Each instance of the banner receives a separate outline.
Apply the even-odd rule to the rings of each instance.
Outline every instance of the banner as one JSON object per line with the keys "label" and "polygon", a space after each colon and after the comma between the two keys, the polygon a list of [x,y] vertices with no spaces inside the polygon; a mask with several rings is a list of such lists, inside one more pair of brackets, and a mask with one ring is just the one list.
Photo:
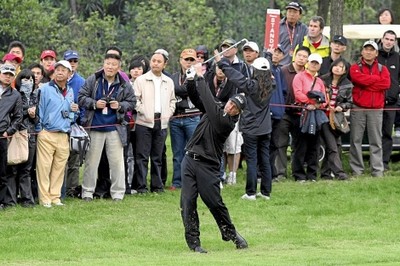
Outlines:
{"label": "banner", "polygon": [[267,9],[266,17],[265,30],[264,48],[267,49],[272,48],[276,48],[279,42],[279,32],[280,14],[280,10],[278,9]]}

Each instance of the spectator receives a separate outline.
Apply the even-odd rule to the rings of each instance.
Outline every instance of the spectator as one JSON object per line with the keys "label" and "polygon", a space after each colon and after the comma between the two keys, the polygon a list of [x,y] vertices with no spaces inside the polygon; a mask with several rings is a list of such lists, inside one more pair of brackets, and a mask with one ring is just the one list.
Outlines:
{"label": "spectator", "polygon": [[300,3],[296,2],[291,2],[285,6],[286,12],[286,16],[280,21],[279,30],[279,42],[285,55],[280,64],[282,65],[286,65],[292,62],[292,59],[296,46],[301,44],[303,41],[305,36],[307,35],[308,29],[307,25],[306,25],[300,21],[304,10]]}
{"label": "spectator", "polygon": [[[315,182],[317,178],[318,162],[319,138],[320,128],[316,128],[315,132],[304,132],[300,126],[294,128],[297,132],[292,139],[294,149],[292,153],[292,174],[295,180],[302,183],[307,180]],[[325,86],[323,82],[317,75],[322,63],[322,57],[317,52],[308,56],[308,64],[304,72],[297,73],[293,80],[293,89],[295,100],[300,106],[304,106],[305,110],[312,112],[317,111],[325,101],[325,99],[316,100],[308,96],[310,91],[321,93],[324,97],[325,93]],[[298,121],[296,125],[300,125],[300,114],[297,117]]]}
{"label": "spectator", "polygon": [[[293,88],[293,80],[296,75],[297,74],[305,70],[305,66],[311,51],[306,47],[300,47],[295,54],[293,62],[281,68],[287,87],[286,105],[285,112],[280,123],[276,131],[276,135],[278,136],[277,143],[277,156],[275,162],[276,173],[277,178],[282,179],[287,176],[287,148],[289,144],[289,132],[293,140],[294,139],[298,138],[299,129],[297,130],[300,125],[299,120],[299,114],[300,112],[298,107],[295,103]],[[292,156],[294,152],[294,148],[292,144]]]}
{"label": "spectator", "polygon": [[204,45],[200,45],[196,47],[196,62],[198,63],[202,63],[203,74],[204,74],[208,71],[211,66],[212,68],[212,63],[211,61],[205,64],[203,64],[205,61],[209,59],[209,53],[207,47]]}
{"label": "spectator", "polygon": [[15,205],[19,202],[22,207],[33,207],[35,202],[32,192],[31,169],[34,162],[34,157],[36,150],[36,143],[35,124],[38,120],[38,116],[36,115],[37,95],[34,91],[34,75],[30,69],[23,69],[17,76],[15,80],[16,90],[20,93],[22,101],[22,110],[23,118],[18,130],[28,130],[29,138],[29,149],[28,160],[25,162],[17,165],[9,166],[10,170],[10,175],[9,180],[13,189],[12,198],[13,205]]}
{"label": "spectator", "polygon": [[330,56],[330,43],[328,38],[323,34],[323,30],[325,26],[325,22],[323,18],[319,16],[313,16],[310,20],[308,27],[308,33],[304,38],[303,42],[296,47],[296,51],[300,46],[308,47],[312,53],[317,53],[323,58]]}
{"label": "spectator", "polygon": [[189,48],[182,51],[180,57],[180,71],[173,74],[171,78],[173,80],[175,89],[176,105],[175,111],[173,117],[170,121],[169,125],[170,129],[171,145],[173,153],[173,175],[172,184],[169,190],[174,190],[177,188],[181,188],[181,162],[183,159],[185,151],[185,147],[192,135],[200,120],[200,112],[192,103],[188,96],[187,87],[188,82],[186,75],[186,71],[192,67],[196,62],[197,52],[193,49]]}
{"label": "spectator", "polygon": [[393,11],[387,8],[382,8],[384,9],[380,9],[377,14],[378,22],[380,24],[386,25],[393,24],[394,24],[394,16]]}
{"label": "spectator", "polygon": [[[7,51],[7,53],[17,55],[21,60],[22,63],[24,61],[25,51],[25,47],[23,43],[19,41],[12,41],[9,45]],[[16,70],[16,75],[18,75],[21,70],[21,66],[20,64]]]}
{"label": "spectator", "polygon": [[29,69],[34,73],[35,79],[34,81],[35,89],[39,88],[42,84],[42,80],[45,74],[43,66],[38,63],[33,63],[27,68]]}
{"label": "spectator", "polygon": [[276,88],[273,92],[270,100],[271,110],[271,121],[272,129],[271,133],[270,150],[270,162],[273,181],[278,181],[286,177],[282,174],[278,174],[278,171],[275,162],[279,153],[279,142],[280,134],[279,130],[280,124],[285,112],[285,107],[287,91],[287,87],[284,75],[281,68],[280,63],[285,56],[283,48],[279,44],[271,53],[267,52],[268,59],[272,62],[271,69],[272,74],[276,84]]}
{"label": "spectator", "polygon": [[[347,40],[344,36],[340,35],[335,35],[330,43],[330,47],[331,51],[329,56],[324,58],[323,57],[323,61],[319,74],[321,76],[328,73],[330,69],[332,62],[339,58],[341,58],[347,47]],[[350,65],[345,61],[348,65],[346,65],[346,66],[347,71],[350,67]]]}
{"label": "spectator", "polygon": [[136,158],[138,189],[138,193],[144,193],[148,192],[147,183],[148,162],[150,157],[152,166],[151,172],[150,192],[164,192],[164,185],[162,181],[161,169],[162,163],[162,155],[167,135],[167,131],[168,123],[175,110],[175,105],[176,101],[175,97],[173,80],[161,72],[166,66],[168,58],[164,52],[156,51],[151,58],[150,63],[151,70],[145,74],[137,78],[134,83],[135,92],[137,99],[137,104],[136,109],[137,113],[136,128]]}
{"label": "spectator", "polygon": [[22,61],[22,59],[18,56],[14,54],[9,53],[3,56],[2,60],[5,64],[9,64],[13,65],[16,69],[19,68]]}
{"label": "spectator", "polygon": [[71,129],[71,123],[74,117],[74,113],[78,111],[78,105],[73,102],[74,97],[72,88],[68,86],[67,82],[72,72],[71,64],[67,61],[61,60],[54,65],[55,71],[55,75],[53,80],[43,86],[39,91],[39,98],[38,111],[39,121],[37,125],[37,129],[39,133],[37,137],[37,175],[39,191],[39,198],[40,204],[47,208],[51,208],[53,203],[56,207],[65,205],[60,201],[62,183],[63,185],[65,167],[69,156],[69,138],[68,134]]}
{"label": "spectator", "polygon": [[42,51],[40,58],[40,63],[43,67],[45,71],[45,74],[43,79],[43,83],[50,81],[52,79],[51,77],[54,72],[54,64],[56,63],[57,57],[56,52],[53,50],[50,49]]}
{"label": "spectator", "polygon": [[[71,151],[68,160],[66,169],[65,184],[65,192],[67,196],[77,196],[77,190],[76,190],[79,185],[79,170],[81,162],[79,152],[75,151]],[[70,63],[72,70],[71,76],[68,80],[68,85],[73,89],[74,93],[74,103],[78,103],[78,96],[79,92],[85,81],[85,80],[77,71],[79,64],[79,55],[77,51],[73,50],[68,50],[64,52],[63,58]],[[80,108],[79,115],[76,123],[80,124],[80,120],[84,115],[84,109]]]}
{"label": "spectator", "polygon": [[11,137],[19,128],[22,118],[22,103],[20,93],[12,88],[11,85],[14,79],[16,70],[14,66],[10,64],[2,64],[0,67],[0,128],[1,135],[0,140],[0,210],[15,204],[13,201],[13,190],[8,179],[7,172],[7,159],[8,137]]}
{"label": "spectator", "polygon": [[[353,84],[347,79],[348,69],[347,71],[348,63],[342,58],[340,57],[331,63],[330,72],[321,77],[324,82],[326,89],[328,105],[328,116],[330,112],[345,112],[352,108],[352,92]],[[332,175],[340,180],[345,180],[349,178],[343,169],[341,158],[341,136],[339,132],[334,130],[328,123],[322,125],[321,135],[324,145],[326,153],[321,166],[321,179],[333,179]]]}
{"label": "spectator", "polygon": [[252,65],[255,59],[259,57],[259,48],[257,44],[257,43],[251,41],[246,43],[245,43],[242,48],[243,52],[243,57],[247,65]]}
{"label": "spectator", "polygon": [[379,49],[378,62],[386,66],[390,73],[391,82],[389,90],[386,91],[385,96],[385,107],[383,112],[382,131],[382,147],[384,170],[390,170],[389,164],[392,151],[393,141],[392,137],[394,122],[395,124],[396,110],[398,107],[397,103],[399,99],[399,84],[400,72],[399,53],[397,48],[396,50],[396,42],[397,36],[395,32],[391,30],[389,30],[384,33],[380,43],[378,45]]}
{"label": "spectator", "polygon": [[350,69],[350,77],[354,85],[353,92],[353,108],[350,118],[350,165],[353,175],[357,176],[364,173],[364,165],[362,153],[362,140],[364,135],[364,131],[367,130],[369,144],[370,158],[371,175],[376,177],[383,176],[384,168],[382,154],[382,134],[383,108],[385,104],[385,94],[390,86],[390,73],[386,66],[379,64],[377,59],[378,55],[378,45],[373,41],[368,41],[363,44],[360,61],[353,64]]}
{"label": "spectator", "polygon": [[[247,173],[246,192],[241,199],[250,200],[256,200],[256,195],[264,199],[269,199],[272,187],[271,181],[272,181],[271,169],[269,159],[269,151],[271,127],[271,122],[269,102],[274,88],[270,68],[270,64],[266,58],[257,58],[252,64],[253,72],[251,79],[248,79],[230,66],[226,59],[220,60],[219,56],[215,56],[219,66],[228,78],[233,83],[242,91],[246,94],[247,106],[243,111],[242,117],[240,121],[240,128],[243,133],[244,143],[244,151],[247,163]],[[261,191],[257,194],[257,166],[259,166],[261,177]]]}
{"label": "spectator", "polygon": [[110,192],[111,196],[114,201],[121,201],[125,193],[125,178],[124,167],[123,146],[127,145],[127,130],[126,123],[124,119],[125,113],[134,109],[135,105],[135,99],[134,92],[129,82],[123,79],[119,72],[121,65],[121,57],[117,54],[113,54],[107,53],[104,58],[103,68],[86,79],[85,83],[79,92],[78,100],[80,105],[85,109],[85,115],[81,122],[83,126],[90,127],[91,148],[87,151],[82,187],[82,199],[85,201],[92,201],[96,186],[97,174],[103,147],[105,147],[110,170],[111,184]]}

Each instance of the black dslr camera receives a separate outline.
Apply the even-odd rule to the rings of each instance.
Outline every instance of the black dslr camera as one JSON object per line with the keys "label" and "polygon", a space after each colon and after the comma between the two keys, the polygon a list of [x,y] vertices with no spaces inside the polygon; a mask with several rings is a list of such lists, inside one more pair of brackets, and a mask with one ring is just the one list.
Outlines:
{"label": "black dslr camera", "polygon": [[325,97],[324,93],[323,93],[319,91],[312,91],[314,90],[307,92],[307,96],[309,99],[313,99],[315,100],[317,104],[325,103]]}
{"label": "black dslr camera", "polygon": [[100,99],[106,102],[106,107],[110,107],[110,103],[111,101],[115,101],[115,98],[114,97],[106,96],[108,97],[104,97]]}

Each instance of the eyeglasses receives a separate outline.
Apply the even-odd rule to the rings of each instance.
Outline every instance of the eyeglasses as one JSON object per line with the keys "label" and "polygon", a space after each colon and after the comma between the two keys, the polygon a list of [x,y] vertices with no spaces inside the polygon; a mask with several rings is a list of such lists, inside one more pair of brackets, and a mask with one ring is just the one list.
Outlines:
{"label": "eyeglasses", "polygon": [[76,63],[79,61],[76,59],[70,59],[72,60],[68,60],[68,62],[72,63]]}
{"label": "eyeglasses", "polygon": [[189,61],[194,62],[195,60],[195,59],[190,57],[188,58],[184,58],[185,61]]}

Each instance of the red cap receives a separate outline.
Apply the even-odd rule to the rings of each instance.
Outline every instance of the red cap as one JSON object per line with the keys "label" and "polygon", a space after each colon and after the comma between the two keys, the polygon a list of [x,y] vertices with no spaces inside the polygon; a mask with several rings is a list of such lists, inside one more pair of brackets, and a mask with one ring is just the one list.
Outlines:
{"label": "red cap", "polygon": [[44,59],[46,57],[51,57],[55,59],[56,59],[56,53],[52,50],[45,50],[41,53],[41,57],[39,58]]}
{"label": "red cap", "polygon": [[2,59],[3,62],[7,61],[11,61],[15,60],[19,65],[22,61],[22,59],[18,56],[14,54],[9,53],[5,55]]}

